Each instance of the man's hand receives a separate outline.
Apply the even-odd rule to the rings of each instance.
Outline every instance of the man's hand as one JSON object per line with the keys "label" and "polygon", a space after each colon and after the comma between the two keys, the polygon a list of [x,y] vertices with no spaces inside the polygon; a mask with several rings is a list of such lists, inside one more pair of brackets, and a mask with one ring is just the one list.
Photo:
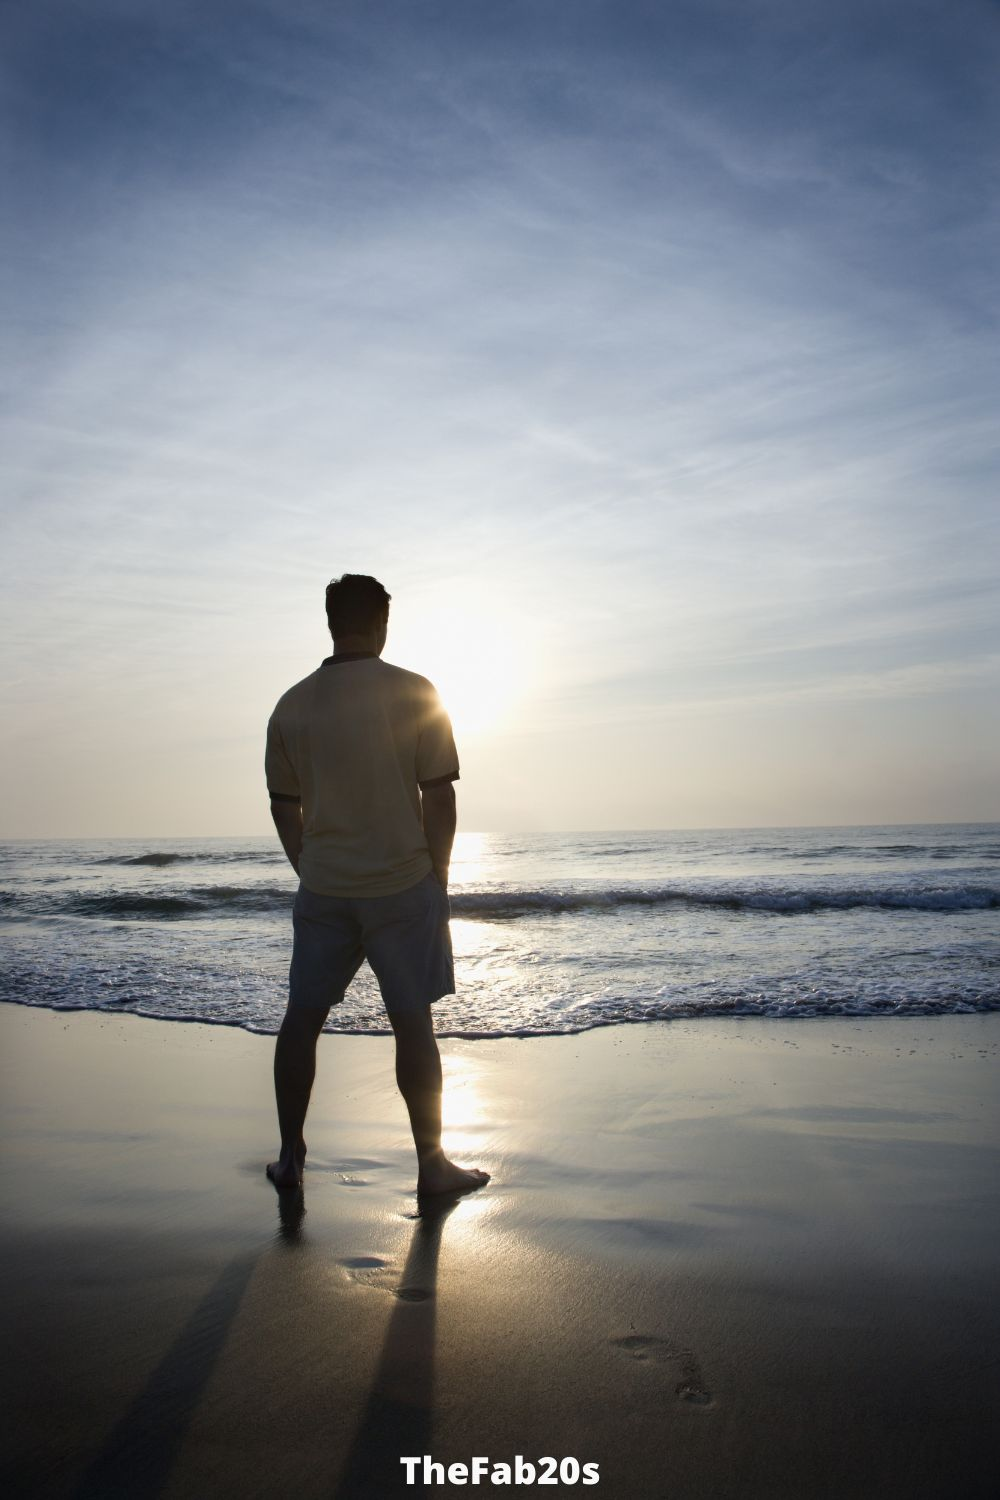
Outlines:
{"label": "man's hand", "polygon": [[299,863],[303,840],[303,825],[301,804],[284,801],[272,801],[270,805],[271,814],[284,850],[296,874],[299,874]]}
{"label": "man's hand", "polygon": [[443,888],[447,890],[450,859],[457,823],[456,799],[454,783],[449,783],[422,789],[422,807],[423,827],[435,874]]}

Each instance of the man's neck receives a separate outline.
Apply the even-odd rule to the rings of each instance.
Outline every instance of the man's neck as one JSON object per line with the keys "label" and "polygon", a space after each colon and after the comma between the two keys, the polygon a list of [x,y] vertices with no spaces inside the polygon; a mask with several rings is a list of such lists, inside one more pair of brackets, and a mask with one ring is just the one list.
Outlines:
{"label": "man's neck", "polygon": [[379,654],[379,644],[376,636],[373,632],[371,635],[354,634],[337,637],[333,640],[333,655],[352,654]]}

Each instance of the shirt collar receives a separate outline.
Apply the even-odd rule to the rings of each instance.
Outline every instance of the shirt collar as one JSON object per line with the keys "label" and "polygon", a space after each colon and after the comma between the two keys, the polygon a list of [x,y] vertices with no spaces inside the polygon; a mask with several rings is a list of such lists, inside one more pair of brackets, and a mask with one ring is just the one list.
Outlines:
{"label": "shirt collar", "polygon": [[375,659],[378,654],[374,652],[340,652],[332,655],[324,659],[321,665],[324,666],[364,659]]}

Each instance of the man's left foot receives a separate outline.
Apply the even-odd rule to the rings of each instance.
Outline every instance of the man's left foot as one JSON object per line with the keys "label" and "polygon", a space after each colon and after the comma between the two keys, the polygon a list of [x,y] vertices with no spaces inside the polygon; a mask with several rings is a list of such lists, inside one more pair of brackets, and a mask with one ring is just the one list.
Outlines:
{"label": "man's left foot", "polygon": [[304,1165],[306,1153],[304,1143],[297,1152],[290,1156],[283,1153],[278,1160],[267,1165],[266,1176],[279,1191],[298,1189],[302,1187]]}
{"label": "man's left foot", "polygon": [[427,1194],[464,1194],[478,1189],[490,1180],[490,1174],[480,1169],[465,1169],[453,1163],[441,1153],[436,1157],[425,1160],[419,1167],[417,1190],[418,1195]]}

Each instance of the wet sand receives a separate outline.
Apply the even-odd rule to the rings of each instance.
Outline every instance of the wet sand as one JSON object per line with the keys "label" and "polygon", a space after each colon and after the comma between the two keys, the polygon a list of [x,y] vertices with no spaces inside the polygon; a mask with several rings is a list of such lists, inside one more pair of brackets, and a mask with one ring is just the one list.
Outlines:
{"label": "wet sand", "polygon": [[276,1145],[270,1077],[272,1040],[225,1028],[41,1011],[0,1005],[4,1141],[3,1256],[7,1492],[22,1497],[360,1497],[473,1492],[472,1484],[405,1485],[400,1455],[427,1455],[444,1464],[569,1458],[599,1464],[600,1484],[557,1487],[616,1497],[964,1500],[993,1497],[1000,1468],[1000,1299],[997,1295],[1000,1016],[778,1022],[750,1019],[612,1028],[578,1037],[444,1044],[451,1153],[495,1174],[488,1188],[434,1215],[418,1215],[405,1113],[393,1087],[391,1045],[381,1038],[322,1038],[304,1194],[277,1196],[262,1172]]}

